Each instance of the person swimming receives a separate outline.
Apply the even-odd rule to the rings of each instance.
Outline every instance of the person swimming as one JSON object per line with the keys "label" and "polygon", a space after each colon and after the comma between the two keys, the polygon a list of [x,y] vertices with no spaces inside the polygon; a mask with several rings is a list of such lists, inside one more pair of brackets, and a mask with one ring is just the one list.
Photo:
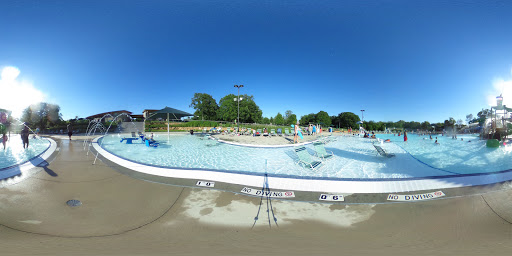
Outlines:
{"label": "person swimming", "polygon": [[436,138],[435,143],[437,145],[441,144],[440,143],[439,144]]}

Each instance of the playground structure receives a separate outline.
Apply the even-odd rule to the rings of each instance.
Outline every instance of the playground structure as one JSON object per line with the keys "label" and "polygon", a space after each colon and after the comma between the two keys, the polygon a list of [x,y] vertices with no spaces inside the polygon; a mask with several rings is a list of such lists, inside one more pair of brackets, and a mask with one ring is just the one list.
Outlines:
{"label": "playground structure", "polygon": [[487,145],[489,147],[495,147],[499,146],[499,142],[507,140],[508,132],[508,124],[512,124],[512,119],[510,116],[509,112],[512,112],[512,108],[509,108],[503,105],[503,98],[501,94],[500,96],[496,97],[497,101],[497,106],[491,106],[490,113],[485,122],[482,129],[481,138],[488,140]]}

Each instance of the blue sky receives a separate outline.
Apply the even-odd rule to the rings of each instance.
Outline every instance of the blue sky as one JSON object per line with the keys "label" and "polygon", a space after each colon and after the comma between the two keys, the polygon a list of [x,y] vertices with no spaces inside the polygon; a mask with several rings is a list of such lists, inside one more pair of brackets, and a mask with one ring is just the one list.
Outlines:
{"label": "blue sky", "polygon": [[[289,109],[299,116],[323,110],[334,116],[343,111],[359,114],[365,109],[365,120],[386,121],[406,120],[440,122],[451,117],[464,120],[466,114],[474,113],[489,106],[489,99],[504,91],[505,104],[512,99],[512,88],[508,97],[507,88],[511,87],[512,49],[512,1],[351,1],[81,1],[18,1],[2,0],[0,4],[0,68],[15,65],[21,72],[17,79],[19,84],[25,83],[44,94],[44,101],[59,104],[65,119],[124,109],[137,113],[145,109],[158,109],[167,106],[191,112],[190,103],[195,92],[210,93],[217,101],[225,95],[236,92],[235,84],[245,84],[240,93],[253,95],[266,118]],[[4,84],[2,90],[10,100],[30,98],[26,95],[19,95]],[[10,107],[5,97],[0,103],[0,107]]]}

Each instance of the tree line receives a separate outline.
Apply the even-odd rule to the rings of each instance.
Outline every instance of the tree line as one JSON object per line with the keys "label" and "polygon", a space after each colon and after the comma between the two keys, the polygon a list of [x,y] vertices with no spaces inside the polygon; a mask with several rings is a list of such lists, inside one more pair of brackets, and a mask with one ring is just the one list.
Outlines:
{"label": "tree line", "polygon": [[[287,125],[294,124],[298,121],[303,125],[311,123],[323,125],[325,127],[332,126],[336,128],[346,128],[359,129],[361,118],[352,112],[343,112],[333,116],[329,116],[327,112],[321,111],[301,116],[300,119],[290,110],[285,110],[284,115],[279,112],[275,117],[263,117],[262,112],[254,100],[254,97],[243,94],[240,103],[240,122],[245,123],[255,123],[281,125]],[[237,106],[236,95],[230,94],[222,98],[218,104],[211,95],[204,93],[195,93],[190,106],[195,109],[194,120],[211,120],[233,122],[237,119]],[[451,116],[443,122],[436,123],[398,120],[400,121],[394,122],[390,121],[386,122],[382,121],[366,121],[361,125],[367,130],[384,131],[385,129],[439,131],[456,127],[462,127],[465,125],[462,119],[456,120]],[[477,113],[476,119],[471,113],[466,116],[466,124],[478,122],[481,126],[490,114],[490,109],[483,109]]]}
{"label": "tree line", "polygon": [[[244,94],[239,97],[243,98],[240,102],[240,122],[245,123],[252,123],[282,125],[296,124],[298,119],[301,125],[306,125],[310,123],[316,124],[320,124],[325,127],[346,128],[358,129],[360,120],[359,116],[351,112],[342,112],[335,116],[329,116],[327,112],[321,111],[301,116],[299,120],[291,110],[285,110],[284,115],[279,112],[275,117],[263,117],[261,110],[254,100],[254,96]],[[190,107],[195,109],[193,120],[202,120],[235,122],[238,115],[238,103],[236,100],[237,96],[233,94],[227,95],[220,100],[218,105],[214,98],[210,95],[205,93],[195,93],[191,101]],[[68,124],[81,125],[81,122],[77,118],[64,121],[60,112],[60,106],[55,104],[40,102],[31,105],[24,110],[20,120],[40,129],[54,129],[58,127],[64,127]],[[457,126],[459,128],[464,126],[464,122],[461,119],[457,120],[451,117],[442,122],[436,123],[411,121],[407,122],[403,120],[396,122],[371,121],[366,121],[361,125],[367,130],[383,131],[386,129],[399,129],[414,130],[439,131]],[[490,109],[482,109],[475,117],[471,114],[466,115],[466,124],[478,123],[482,125],[491,112]]]}

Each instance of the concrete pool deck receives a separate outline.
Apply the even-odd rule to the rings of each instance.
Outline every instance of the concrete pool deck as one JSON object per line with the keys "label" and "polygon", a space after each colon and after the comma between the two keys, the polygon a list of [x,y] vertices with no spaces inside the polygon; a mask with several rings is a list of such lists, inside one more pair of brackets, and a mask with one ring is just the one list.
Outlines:
{"label": "concrete pool deck", "polygon": [[[146,176],[138,176],[102,160],[93,165],[94,156],[83,151],[83,141],[74,136],[72,141],[67,140],[67,136],[53,136],[59,148],[46,168],[35,168],[29,176],[0,182],[0,241],[1,255],[32,255],[36,254],[71,255],[253,255],[407,255],[412,253],[422,255],[507,255],[511,253],[512,221],[512,193],[509,182],[480,187],[453,190],[457,197],[411,203],[373,204],[330,204],[275,200],[271,200],[278,227],[272,217],[269,225],[266,200],[260,205],[260,198],[181,184],[170,185],[160,180],[144,180]],[[71,199],[81,200],[82,206],[70,207],[65,202]]]}

